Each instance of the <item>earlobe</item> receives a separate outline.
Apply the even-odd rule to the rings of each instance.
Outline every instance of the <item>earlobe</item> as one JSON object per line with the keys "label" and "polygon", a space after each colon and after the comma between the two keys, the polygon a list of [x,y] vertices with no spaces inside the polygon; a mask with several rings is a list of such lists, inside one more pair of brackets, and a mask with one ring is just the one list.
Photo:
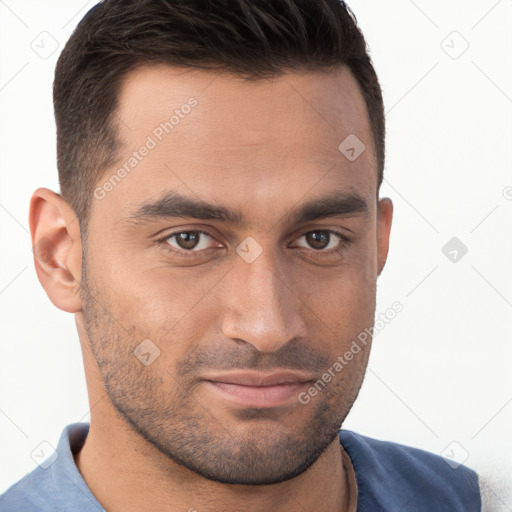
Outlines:
{"label": "earlobe", "polygon": [[79,294],[81,274],[81,256],[82,250],[79,223],[73,210],[65,200],[58,194],[48,189],[40,188],[34,192],[31,199],[29,219],[34,257],[35,268],[40,282],[53,304],[59,308],[67,312],[75,313],[81,310],[80,294]]}
{"label": "earlobe", "polygon": [[393,214],[393,204],[390,198],[381,198],[378,203],[377,226],[377,239],[378,275],[379,277],[385,265],[387,259],[389,248],[389,243]]}

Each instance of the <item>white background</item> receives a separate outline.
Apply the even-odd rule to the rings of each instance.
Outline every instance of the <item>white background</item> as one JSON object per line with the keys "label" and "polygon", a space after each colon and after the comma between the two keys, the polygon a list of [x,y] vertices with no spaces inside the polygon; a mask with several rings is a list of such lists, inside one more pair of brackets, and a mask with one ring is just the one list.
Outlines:
{"label": "white background", "polygon": [[[377,315],[399,300],[405,308],[376,337],[368,372],[359,398],[343,427],[374,437],[403,443],[463,459],[491,484],[492,510],[512,510],[511,482],[512,464],[512,165],[512,0],[421,0],[351,0],[350,4],[365,34],[383,89],[387,114],[387,166],[381,195],[392,198],[395,208],[389,259],[378,284]],[[63,427],[70,422],[88,421],[88,406],[82,362],[73,316],[53,307],[36,278],[28,229],[28,205],[32,191],[42,185],[58,191],[52,99],[52,82],[56,60],[76,23],[95,2],[69,1],[0,0],[0,233],[0,342],[0,492],[37,465],[29,454],[44,440],[55,446]],[[469,249],[466,255],[452,263],[441,249],[454,235]],[[39,56],[35,48],[41,53],[59,47],[52,55]]]}

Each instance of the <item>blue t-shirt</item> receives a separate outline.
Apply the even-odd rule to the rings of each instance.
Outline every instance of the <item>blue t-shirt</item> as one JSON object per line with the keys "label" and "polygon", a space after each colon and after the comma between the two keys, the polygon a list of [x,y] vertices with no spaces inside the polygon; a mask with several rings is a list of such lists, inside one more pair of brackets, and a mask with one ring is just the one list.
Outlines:
{"label": "blue t-shirt", "polygon": [[[357,512],[481,512],[481,503],[477,473],[462,465],[455,468],[439,456],[428,452],[394,443],[372,439],[347,430],[341,430],[339,434],[340,442],[351,459],[355,471],[358,490]],[[0,512],[105,512],[85,483],[74,462],[73,454],[80,450],[89,432],[89,423],[73,423],[64,428],[55,453],[35,469],[9,488],[0,498]]]}

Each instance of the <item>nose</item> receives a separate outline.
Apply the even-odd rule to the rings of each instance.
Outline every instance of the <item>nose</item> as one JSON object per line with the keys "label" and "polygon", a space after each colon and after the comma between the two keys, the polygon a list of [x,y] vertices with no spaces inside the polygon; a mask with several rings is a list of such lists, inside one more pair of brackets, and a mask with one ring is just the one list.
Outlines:
{"label": "nose", "polygon": [[305,336],[306,328],[301,313],[302,302],[293,287],[293,283],[289,281],[270,250],[266,249],[255,261],[249,263],[242,258],[237,256],[232,271],[227,275],[224,284],[224,299],[222,305],[223,316],[222,325],[223,334],[228,338],[242,340],[253,345],[257,350],[265,352],[272,352],[276,351],[295,337]]}

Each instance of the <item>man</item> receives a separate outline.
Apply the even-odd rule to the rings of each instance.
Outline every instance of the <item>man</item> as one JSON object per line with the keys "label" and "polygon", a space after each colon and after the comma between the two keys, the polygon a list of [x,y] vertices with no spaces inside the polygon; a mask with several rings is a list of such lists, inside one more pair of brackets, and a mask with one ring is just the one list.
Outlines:
{"label": "man", "polygon": [[276,0],[256,1],[104,0],[90,11],[75,30],[57,62],[54,89],[61,194],[38,188],[31,201],[30,222],[37,274],[50,299],[59,308],[75,315],[84,360],[92,421],[65,427],[54,458],[24,477],[0,498],[1,511],[301,511],[477,511],[481,509],[477,474],[463,466],[453,469],[441,457],[413,448],[374,440],[340,428],[361,388],[371,345],[371,330],[375,315],[376,281],[386,262],[392,218],[392,202],[378,196],[384,168],[384,118],[381,90],[360,31],[346,5],[335,0]]}

